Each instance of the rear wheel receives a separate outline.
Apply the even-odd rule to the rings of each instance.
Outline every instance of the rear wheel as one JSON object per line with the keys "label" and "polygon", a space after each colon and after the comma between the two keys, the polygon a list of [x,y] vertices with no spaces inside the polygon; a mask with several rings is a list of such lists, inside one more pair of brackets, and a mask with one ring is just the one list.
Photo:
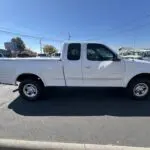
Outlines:
{"label": "rear wheel", "polygon": [[138,100],[146,100],[148,97],[150,90],[150,85],[149,81],[145,79],[138,78],[132,81],[131,82],[128,87],[128,90],[129,94],[133,99]]}
{"label": "rear wheel", "polygon": [[21,82],[19,86],[19,91],[20,95],[24,98],[23,99],[31,101],[35,101],[36,100],[41,96],[43,89],[43,87],[41,83],[40,82],[40,81],[29,80],[25,80]]}

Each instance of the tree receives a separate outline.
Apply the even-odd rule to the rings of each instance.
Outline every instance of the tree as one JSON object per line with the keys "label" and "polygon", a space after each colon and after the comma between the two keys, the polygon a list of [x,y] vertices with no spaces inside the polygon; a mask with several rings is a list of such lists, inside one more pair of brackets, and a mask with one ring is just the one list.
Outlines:
{"label": "tree", "polygon": [[20,51],[20,52],[25,50],[25,44],[23,40],[19,37],[14,37],[16,38],[12,38],[11,41],[13,43],[15,43],[17,50]]}
{"label": "tree", "polygon": [[57,51],[57,50],[54,46],[50,45],[45,45],[43,48],[44,53],[52,55],[51,54],[58,52]]}

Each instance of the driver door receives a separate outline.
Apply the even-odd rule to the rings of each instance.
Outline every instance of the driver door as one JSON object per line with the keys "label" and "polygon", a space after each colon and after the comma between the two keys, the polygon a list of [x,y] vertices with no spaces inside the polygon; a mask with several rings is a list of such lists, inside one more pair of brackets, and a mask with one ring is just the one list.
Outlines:
{"label": "driver door", "polygon": [[116,54],[110,50],[110,49],[105,46],[101,44],[94,44],[90,43],[92,44],[87,44],[85,47],[84,53],[83,70],[83,78],[84,86],[89,86],[110,87],[118,87],[122,86],[123,82],[123,79],[125,68],[124,62],[121,60],[115,60]]}

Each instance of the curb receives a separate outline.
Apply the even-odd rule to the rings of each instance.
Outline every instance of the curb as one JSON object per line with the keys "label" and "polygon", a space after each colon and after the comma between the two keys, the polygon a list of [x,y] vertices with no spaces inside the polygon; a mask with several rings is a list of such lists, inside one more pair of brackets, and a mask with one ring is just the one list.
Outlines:
{"label": "curb", "polygon": [[87,144],[82,144],[72,143],[68,143],[50,142],[32,141],[18,140],[4,139],[0,139],[0,150],[33,150],[150,150],[150,148],[138,147],[119,146],[107,145]]}

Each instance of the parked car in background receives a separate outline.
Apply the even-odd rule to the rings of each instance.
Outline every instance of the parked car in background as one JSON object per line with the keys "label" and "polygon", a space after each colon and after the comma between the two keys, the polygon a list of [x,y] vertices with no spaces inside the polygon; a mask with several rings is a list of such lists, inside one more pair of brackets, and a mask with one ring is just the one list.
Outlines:
{"label": "parked car in background", "polygon": [[37,57],[51,57],[47,54],[46,54],[40,53],[42,54],[38,54]]}
{"label": "parked car in background", "polygon": [[61,53],[55,53],[50,56],[52,57],[60,57],[61,55]]}
{"label": "parked car in background", "polygon": [[19,90],[20,94],[23,98],[28,100],[33,101],[39,98],[43,91],[44,87],[52,86],[75,87],[118,87],[127,88],[128,92],[131,97],[137,100],[142,100],[147,98],[150,91],[150,62],[142,60],[134,59],[121,59],[113,50],[106,46],[102,44],[96,43],[64,43],[62,51],[60,58],[12,58],[0,59],[0,82],[7,84],[15,84],[20,81]]}

